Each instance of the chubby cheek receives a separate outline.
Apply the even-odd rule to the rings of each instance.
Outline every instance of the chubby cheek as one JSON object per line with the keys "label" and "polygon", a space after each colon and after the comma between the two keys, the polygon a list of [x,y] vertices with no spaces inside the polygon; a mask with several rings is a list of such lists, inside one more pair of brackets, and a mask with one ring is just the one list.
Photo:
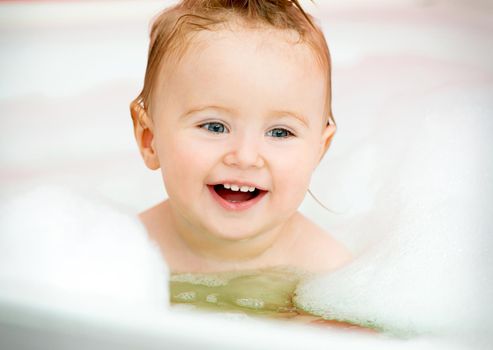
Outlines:
{"label": "chubby cheek", "polygon": [[304,149],[296,152],[292,152],[289,157],[283,157],[272,163],[272,173],[275,193],[274,200],[287,211],[295,211],[300,205],[304,198],[309,185],[312,173],[315,167],[315,162],[313,157],[307,157],[308,152],[313,152],[313,149]]}
{"label": "chubby cheek", "polygon": [[167,191],[170,196],[197,195],[197,191],[202,189],[208,175],[213,163],[213,154],[202,144],[199,145],[189,138],[177,137],[169,137],[163,142],[159,144],[158,154],[161,166],[162,175]]}

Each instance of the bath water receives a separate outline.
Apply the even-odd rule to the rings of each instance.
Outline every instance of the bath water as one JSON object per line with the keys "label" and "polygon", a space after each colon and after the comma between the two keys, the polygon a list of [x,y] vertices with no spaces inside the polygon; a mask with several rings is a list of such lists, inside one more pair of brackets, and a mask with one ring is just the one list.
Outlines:
{"label": "bath water", "polygon": [[335,320],[326,320],[318,316],[311,315],[296,306],[293,300],[296,288],[302,280],[313,275],[298,269],[285,267],[278,267],[269,269],[234,271],[204,274],[180,273],[173,273],[170,277],[170,301],[172,305],[179,306],[184,304],[192,306],[192,308],[206,311],[233,314],[246,317],[248,316],[282,320],[291,320],[296,322],[332,326],[340,328],[359,328],[358,326],[348,323]]}

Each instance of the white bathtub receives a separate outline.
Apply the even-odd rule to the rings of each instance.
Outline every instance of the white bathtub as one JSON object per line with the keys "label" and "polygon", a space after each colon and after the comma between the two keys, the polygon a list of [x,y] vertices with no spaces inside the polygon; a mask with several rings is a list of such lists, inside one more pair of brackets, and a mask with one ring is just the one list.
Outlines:
{"label": "white bathtub", "polygon": [[[478,114],[486,115],[493,84],[493,20],[493,7],[487,2],[410,1],[380,1],[369,5],[361,1],[342,1],[324,2],[317,8],[308,5],[325,29],[333,60],[333,108],[339,129],[331,149],[313,177],[311,189],[334,213],[328,215],[308,196],[301,210],[331,232],[358,254],[380,241],[393,223],[381,218],[397,203],[384,201],[395,197],[385,191],[387,183],[423,193],[427,190],[415,184],[421,172],[407,172],[400,182],[392,177],[394,160],[415,153],[402,142],[392,148],[397,135],[409,136],[427,110],[427,126],[445,125],[450,136],[454,132],[446,122],[447,105],[454,110],[461,108],[474,114],[474,107],[483,108]],[[0,199],[4,200],[39,184],[57,183],[97,195],[135,214],[159,201],[165,196],[159,172],[151,173],[144,167],[134,142],[128,106],[142,86],[147,50],[147,31],[149,18],[169,1],[126,1],[82,2],[72,1],[67,3],[15,2],[0,3],[0,111]],[[374,336],[369,337],[331,330],[322,331],[246,321],[236,322],[185,314],[171,315],[150,311],[75,306],[65,302],[47,304],[33,296],[4,292],[0,301],[0,343],[11,348],[28,348],[32,346],[83,348],[93,347],[118,348],[196,348],[320,348],[332,346],[342,349],[365,348],[458,348],[487,346],[491,339],[469,339],[453,344],[457,340],[425,337],[406,341]],[[457,137],[467,141],[466,153],[457,155],[462,164],[456,170],[469,169],[469,186],[436,188],[435,184],[452,182],[458,178],[437,178],[429,185],[439,192],[483,194],[473,205],[491,210],[491,185],[486,183],[492,172],[491,142],[487,139],[493,123],[480,118],[482,124],[458,128]],[[479,215],[479,235],[470,238],[470,244],[490,243],[491,219]],[[425,162],[421,171],[434,173],[442,164]],[[477,273],[488,262],[471,260]],[[488,329],[492,323],[485,321],[479,328]],[[481,287],[491,287],[489,278]]]}

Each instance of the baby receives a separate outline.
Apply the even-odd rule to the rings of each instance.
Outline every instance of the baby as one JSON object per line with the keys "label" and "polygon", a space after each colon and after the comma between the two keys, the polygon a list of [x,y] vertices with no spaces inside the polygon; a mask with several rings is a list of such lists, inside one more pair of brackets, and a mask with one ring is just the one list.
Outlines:
{"label": "baby", "polygon": [[328,233],[301,214],[298,209],[308,189],[311,175],[329,147],[336,129],[331,110],[331,68],[329,51],[323,34],[310,15],[304,12],[297,0],[184,0],[156,16],[152,26],[148,61],[143,90],[131,106],[135,137],[145,164],[151,170],[161,169],[163,181],[169,198],[139,215],[150,236],[159,246],[171,271],[175,273],[203,273],[260,269],[276,267],[291,267],[311,272],[331,271],[352,260],[351,253]]}

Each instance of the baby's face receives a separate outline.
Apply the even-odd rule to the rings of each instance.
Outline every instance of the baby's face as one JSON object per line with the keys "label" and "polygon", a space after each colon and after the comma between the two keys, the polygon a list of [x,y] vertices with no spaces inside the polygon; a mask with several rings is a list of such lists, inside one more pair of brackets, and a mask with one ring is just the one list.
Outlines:
{"label": "baby's face", "polygon": [[[333,126],[325,127],[324,110],[326,94],[326,75],[316,62],[313,52],[306,46],[286,41],[287,36],[278,32],[233,30],[212,32],[203,31],[194,39],[192,46],[178,64],[162,72],[152,97],[153,141],[166,189],[173,207],[193,228],[224,239],[237,240],[252,237],[279,226],[293,215],[304,198],[313,171],[317,165],[334,130]],[[235,192],[224,188],[223,184],[251,187],[258,188],[253,192]]]}

